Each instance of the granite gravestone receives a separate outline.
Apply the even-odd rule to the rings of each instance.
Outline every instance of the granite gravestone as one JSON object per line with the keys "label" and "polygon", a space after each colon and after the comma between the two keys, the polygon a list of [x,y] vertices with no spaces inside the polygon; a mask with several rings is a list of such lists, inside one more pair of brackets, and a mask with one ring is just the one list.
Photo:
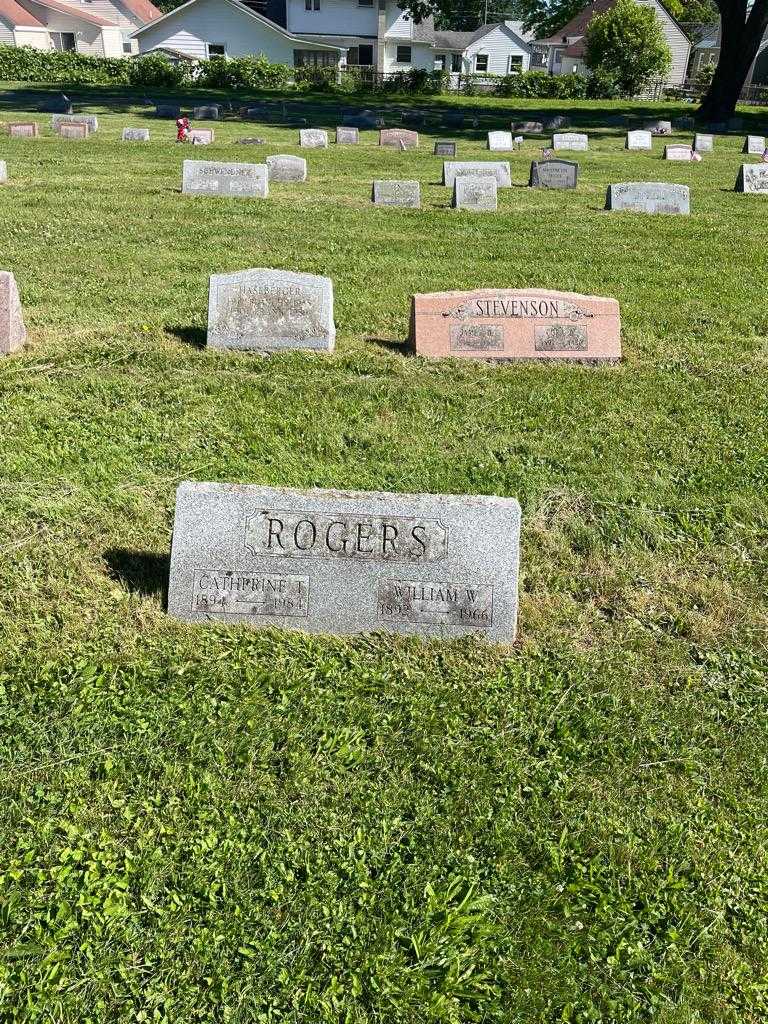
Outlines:
{"label": "granite gravestone", "polygon": [[693,151],[690,146],[682,144],[674,144],[664,146],[664,160],[671,161],[677,161],[690,162],[693,158]]}
{"label": "granite gravestone", "polygon": [[300,146],[303,148],[328,148],[328,135],[325,130],[308,128],[309,129],[301,129],[299,133],[300,139]]}
{"label": "granite gravestone", "polygon": [[489,131],[487,137],[487,148],[491,151],[512,151],[514,147],[512,133],[504,131]]}
{"label": "granite gravestone", "polygon": [[389,128],[380,130],[379,139],[379,145],[385,147],[389,146],[399,148],[418,148],[419,144],[419,136],[417,132],[401,128]]}
{"label": "granite gravestone", "polygon": [[546,120],[542,126],[543,131],[550,132],[556,132],[569,126],[570,122],[567,116],[561,115],[557,115]]}
{"label": "granite gravestone", "polygon": [[54,132],[58,131],[61,125],[68,124],[85,124],[88,128],[89,134],[98,131],[98,119],[96,115],[71,114],[53,114],[52,119],[51,126]]}
{"label": "granite gravestone", "polygon": [[175,104],[156,104],[155,111],[155,116],[166,119],[171,119],[175,120],[179,118],[181,113],[181,109],[179,105]]}
{"label": "granite gravestone", "polygon": [[0,184],[7,183],[8,179],[7,164],[5,161],[0,161]]}
{"label": "granite gravestone", "polygon": [[71,114],[73,110],[72,104],[69,98],[65,94],[61,93],[57,96],[49,97],[43,100],[38,109],[41,113],[50,113]]}
{"label": "granite gravestone", "polygon": [[524,121],[513,124],[513,129],[517,132],[521,132],[524,134],[542,134],[544,131],[544,126],[542,122],[536,121]]}
{"label": "granite gravestone", "polygon": [[251,197],[266,198],[268,194],[268,173],[267,164],[231,163],[208,161],[184,160],[182,190],[183,194],[196,194],[231,197]]}
{"label": "granite gravestone", "polygon": [[469,175],[476,176],[490,175],[496,178],[498,187],[511,187],[511,173],[509,161],[443,161],[443,185],[453,188],[456,177]]}
{"label": "granite gravestone", "polygon": [[628,182],[608,185],[605,210],[612,210],[649,213],[678,214],[685,215],[690,213],[690,195],[688,186],[661,182]]}
{"label": "granite gravestone", "polygon": [[735,192],[768,195],[768,164],[755,163],[741,165],[735,187]]}
{"label": "granite gravestone", "polygon": [[746,154],[755,155],[762,155],[766,148],[765,137],[752,135],[748,135],[745,140],[742,152]]}
{"label": "granite gravestone", "polygon": [[284,182],[303,182],[307,180],[307,163],[305,159],[293,155],[283,154],[268,156],[266,160],[269,181]]}
{"label": "granite gravestone", "polygon": [[454,208],[480,212],[487,211],[495,211],[497,207],[497,183],[495,177],[486,175],[474,177],[470,176],[458,176],[454,182],[452,205]]}
{"label": "granite gravestone", "polygon": [[372,187],[372,202],[378,206],[419,208],[421,204],[419,182],[415,180],[375,180]]}
{"label": "granite gravestone", "polygon": [[252,485],[184,482],[177,491],[168,595],[168,614],[191,623],[226,622],[346,636],[371,631],[447,639],[470,633],[501,645],[513,643],[516,630],[519,548],[521,513],[516,499],[491,496],[405,494],[310,489],[305,491]]}
{"label": "granite gravestone", "polygon": [[579,164],[575,162],[556,159],[541,161],[533,161],[530,168],[529,187],[537,187],[555,189],[563,189],[576,188],[578,183]]}
{"label": "granite gravestone", "polygon": [[211,348],[271,352],[300,349],[332,352],[335,344],[335,329],[333,311],[333,288],[330,278],[308,274],[268,269],[251,269],[229,274],[214,275],[210,277],[207,344]]}
{"label": "granite gravestone", "polygon": [[336,128],[335,140],[337,145],[353,145],[359,143],[359,129],[351,126],[340,126]]}
{"label": "granite gravestone", "polygon": [[236,140],[236,144],[247,145],[266,145],[266,140],[262,138],[258,137],[245,137]]}
{"label": "granite gravestone", "polygon": [[456,142],[447,140],[437,140],[434,145],[434,155],[446,157],[456,157],[457,147]]}
{"label": "granite gravestone", "polygon": [[206,129],[194,128],[189,130],[188,141],[195,145],[208,145],[214,142],[214,129]]}
{"label": "granite gravestone", "polygon": [[552,140],[552,148],[555,150],[569,150],[584,151],[588,150],[588,135],[580,133],[567,132],[563,133],[554,134]]}
{"label": "granite gravestone", "polygon": [[129,128],[131,127],[122,129],[122,141],[150,142],[150,132],[148,129],[138,128]]}
{"label": "granite gravestone", "polygon": [[220,109],[218,105],[212,104],[199,106],[193,108],[193,118],[196,120],[213,120],[218,121],[220,118]]}
{"label": "granite gravestone", "polygon": [[35,122],[14,122],[8,124],[9,135],[12,137],[39,137],[39,125]]}
{"label": "granite gravestone", "polygon": [[430,357],[453,357],[509,361],[522,359],[603,361],[618,361],[621,357],[619,303],[614,299],[537,289],[483,289],[471,292],[451,292],[415,295],[412,302],[410,344],[417,354]]}
{"label": "granite gravestone", "polygon": [[61,124],[57,127],[56,132],[59,137],[72,140],[85,139],[89,137],[89,129],[87,124],[81,123],[72,123],[70,124]]}
{"label": "granite gravestone", "polygon": [[652,135],[650,131],[641,130],[627,131],[625,146],[626,150],[652,150]]}
{"label": "granite gravestone", "polygon": [[712,152],[714,149],[714,136],[711,134],[696,133],[694,137],[694,150],[699,153],[708,152]]}
{"label": "granite gravestone", "polygon": [[672,123],[668,120],[653,120],[655,121],[650,121],[645,124],[645,130],[650,131],[652,135],[657,136],[672,135]]}
{"label": "granite gravestone", "polygon": [[22,313],[22,309],[16,282],[13,274],[7,271],[0,271],[0,356],[12,354],[23,347],[26,337],[26,333]]}

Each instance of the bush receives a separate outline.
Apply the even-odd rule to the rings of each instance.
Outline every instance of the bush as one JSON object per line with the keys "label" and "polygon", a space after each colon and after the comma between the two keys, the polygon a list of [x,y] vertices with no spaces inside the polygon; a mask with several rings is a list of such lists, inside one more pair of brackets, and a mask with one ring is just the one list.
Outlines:
{"label": "bush", "polygon": [[23,81],[79,85],[130,84],[129,72],[130,61],[123,58],[108,58],[94,57],[70,51],[61,52],[40,50],[30,47],[13,47],[2,45],[0,49],[0,81]]}
{"label": "bush", "polygon": [[179,63],[175,64],[160,54],[148,54],[125,61],[128,65],[128,73],[131,85],[146,87],[161,87],[172,88],[191,83],[191,65]]}
{"label": "bush", "polygon": [[615,99],[620,97],[621,93],[621,89],[615,74],[603,68],[597,68],[587,80],[587,97],[591,99]]}
{"label": "bush", "polygon": [[494,91],[497,96],[516,98],[542,98],[577,99],[587,97],[587,80],[584,76],[574,73],[557,76],[553,76],[543,71],[535,70],[507,76],[499,79]]}
{"label": "bush", "polygon": [[[230,58],[216,57],[199,62],[196,74],[196,84],[206,88],[239,89],[278,89],[285,88],[294,76],[294,70],[285,65],[270,63],[264,55]],[[296,69],[296,80],[299,72],[305,69]]]}
{"label": "bush", "polygon": [[660,21],[652,8],[643,6],[632,0],[618,0],[615,4],[603,13],[592,18],[586,30],[586,65],[593,73],[601,71],[612,76],[618,84],[621,95],[629,97],[641,94],[655,79],[664,78],[671,65],[671,52],[663,33]]}

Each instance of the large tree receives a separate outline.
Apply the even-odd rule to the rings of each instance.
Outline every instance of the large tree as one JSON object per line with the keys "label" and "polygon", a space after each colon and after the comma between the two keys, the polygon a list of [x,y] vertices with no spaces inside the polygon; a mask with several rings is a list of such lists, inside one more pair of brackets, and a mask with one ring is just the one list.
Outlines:
{"label": "large tree", "polygon": [[768,0],[755,0],[749,8],[749,0],[715,0],[720,13],[721,24],[720,57],[711,85],[700,106],[697,116],[704,121],[724,121],[733,115],[739,97],[768,25]]}
{"label": "large tree", "polygon": [[655,11],[632,0],[617,0],[614,4],[603,13],[592,18],[586,30],[586,65],[594,73],[601,73],[614,80],[623,96],[639,95],[655,79],[663,80],[671,65],[671,53]]}

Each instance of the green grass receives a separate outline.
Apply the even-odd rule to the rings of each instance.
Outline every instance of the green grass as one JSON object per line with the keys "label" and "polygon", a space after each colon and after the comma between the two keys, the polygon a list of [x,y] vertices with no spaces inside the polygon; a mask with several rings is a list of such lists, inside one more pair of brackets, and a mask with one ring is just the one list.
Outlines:
{"label": "green grass", "polygon": [[[17,1022],[344,1022],[757,1024],[768,1019],[768,768],[766,615],[768,316],[765,299],[767,200],[733,193],[742,137],[718,138],[716,152],[692,167],[624,151],[622,130],[603,130],[606,104],[533,104],[529,109],[568,107],[592,133],[577,193],[524,189],[536,143],[511,156],[515,187],[502,192],[496,216],[452,212],[431,142],[452,133],[428,127],[419,152],[380,151],[366,132],[360,146],[310,152],[307,185],[273,185],[269,201],[197,199],[180,195],[182,152],[169,125],[135,112],[103,115],[101,132],[86,142],[0,139],[11,181],[0,190],[0,265],[18,276],[30,338],[23,354],[0,362],[0,794],[0,1020]],[[229,627],[193,628],[168,619],[162,606],[176,484],[184,478],[284,485],[514,495],[524,507],[519,641],[512,651],[380,637],[347,640]],[[624,362],[614,369],[424,362],[402,351],[413,292],[485,286],[546,287],[615,296],[622,306]],[[337,351],[330,359],[294,353],[270,360],[204,351],[208,274],[264,265],[330,275],[336,288]],[[607,183],[645,178],[691,185],[691,218],[607,214],[602,209]],[[296,128],[224,122],[200,158],[247,160],[296,149]],[[422,211],[372,209],[368,195],[373,177],[419,178]],[[483,117],[480,129],[458,132],[461,158],[483,157],[482,131],[525,111],[525,103],[463,100]],[[150,126],[152,144],[120,144],[121,127]],[[265,148],[232,145],[249,134],[267,138]],[[24,114],[1,98],[3,120]]]}

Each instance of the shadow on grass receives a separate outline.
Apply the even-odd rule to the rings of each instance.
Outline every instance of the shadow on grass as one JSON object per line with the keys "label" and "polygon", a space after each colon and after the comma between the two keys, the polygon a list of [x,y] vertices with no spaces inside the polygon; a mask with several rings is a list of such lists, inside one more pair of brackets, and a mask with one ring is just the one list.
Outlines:
{"label": "shadow on grass", "polygon": [[122,548],[109,548],[104,553],[104,558],[110,577],[122,583],[130,592],[143,597],[159,596],[164,606],[167,600],[167,587],[170,559],[168,555],[152,552],[131,550]]}
{"label": "shadow on grass", "polygon": [[366,337],[366,342],[377,346],[387,351],[398,354],[408,356],[412,354],[412,350],[408,340],[386,339],[371,337]]}
{"label": "shadow on grass", "polygon": [[165,333],[173,336],[183,343],[190,346],[201,350],[206,348],[207,338],[207,332],[202,328],[198,327],[177,325],[165,328]]}

